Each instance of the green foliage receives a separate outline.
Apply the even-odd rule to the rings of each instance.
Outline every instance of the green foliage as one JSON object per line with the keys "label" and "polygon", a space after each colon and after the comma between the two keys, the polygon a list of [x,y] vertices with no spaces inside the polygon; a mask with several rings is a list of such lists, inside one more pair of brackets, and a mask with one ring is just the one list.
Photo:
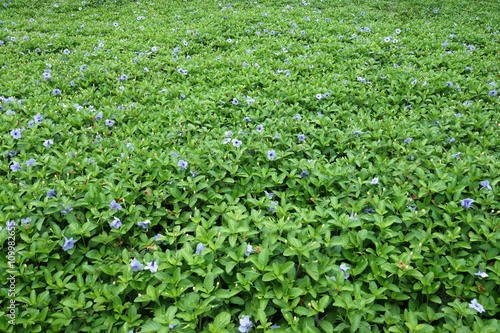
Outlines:
{"label": "green foliage", "polygon": [[[255,332],[497,332],[500,300],[499,136],[500,108],[495,83],[500,85],[498,56],[499,4],[493,1],[378,1],[242,2],[215,5],[206,1],[90,1],[60,1],[57,6],[40,1],[12,1],[1,7],[0,56],[0,201],[1,291],[0,332],[241,332],[248,317]],[[15,301],[15,326],[10,322],[8,305]],[[9,277],[15,275],[15,288],[11,291]],[[468,209],[463,200],[474,200]],[[484,312],[470,306],[477,302]]]}

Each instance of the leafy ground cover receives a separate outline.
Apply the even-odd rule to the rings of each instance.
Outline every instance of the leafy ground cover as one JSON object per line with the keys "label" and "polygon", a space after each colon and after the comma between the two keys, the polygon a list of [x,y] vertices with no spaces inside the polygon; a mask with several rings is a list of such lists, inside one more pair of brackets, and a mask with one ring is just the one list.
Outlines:
{"label": "leafy ground cover", "polygon": [[[500,175],[499,41],[500,5],[493,1],[269,1],[220,3],[216,1],[61,1],[52,3],[11,0],[0,6],[0,191],[1,291],[0,331],[5,332],[384,332],[499,332],[500,206],[498,199]],[[15,326],[8,315],[10,304],[15,304]]]}

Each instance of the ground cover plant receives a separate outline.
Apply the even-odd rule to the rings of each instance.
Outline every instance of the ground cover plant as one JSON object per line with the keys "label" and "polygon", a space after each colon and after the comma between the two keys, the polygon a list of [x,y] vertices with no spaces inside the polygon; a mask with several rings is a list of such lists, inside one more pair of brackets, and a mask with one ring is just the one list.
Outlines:
{"label": "ground cover plant", "polygon": [[499,52],[500,4],[494,1],[234,1],[230,3],[214,1],[36,1],[7,0],[0,8],[0,281],[0,332],[422,332],[499,332],[500,210],[499,200],[500,162]]}

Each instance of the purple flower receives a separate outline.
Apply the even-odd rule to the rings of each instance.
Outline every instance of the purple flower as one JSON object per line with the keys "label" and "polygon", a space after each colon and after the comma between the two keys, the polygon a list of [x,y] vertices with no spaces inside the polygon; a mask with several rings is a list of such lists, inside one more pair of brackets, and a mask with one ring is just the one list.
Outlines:
{"label": "purple flower", "polygon": [[453,157],[460,159],[459,154],[460,156],[461,152],[456,153],[458,154],[452,154],[452,158]]}
{"label": "purple flower", "polygon": [[128,79],[128,76],[124,74],[119,78],[120,81],[124,81],[124,80]]}
{"label": "purple flower", "polygon": [[31,218],[25,218],[27,219],[22,219],[21,221],[21,225],[25,227],[30,224],[31,220]]}
{"label": "purple flower", "polygon": [[275,194],[273,193],[269,193],[266,191],[264,191],[266,195],[268,195],[270,200],[271,200],[273,195]]}
{"label": "purple flower", "polygon": [[293,118],[297,120],[301,120],[302,119],[300,115],[298,114],[296,114],[296,116],[295,114]]}
{"label": "purple flower", "polygon": [[135,257],[131,262],[131,264],[130,264],[133,271],[143,270],[143,266]]}
{"label": "purple flower", "polygon": [[43,117],[39,112],[38,114],[34,116],[34,119],[36,123],[41,123],[41,122],[43,118]]}
{"label": "purple flower", "polygon": [[106,125],[110,127],[112,127],[114,125],[115,121],[106,119],[105,122]]}
{"label": "purple flower", "polygon": [[234,146],[237,147],[241,147],[239,146],[243,143],[242,142],[236,139],[235,139],[233,140],[232,141]]}
{"label": "purple flower", "polygon": [[10,167],[13,172],[17,172],[21,167],[19,163],[15,161],[13,161],[12,165]]}
{"label": "purple flower", "polygon": [[461,205],[467,209],[471,207],[473,202],[474,202],[474,200],[469,198],[467,198],[461,201]]}
{"label": "purple flower", "polygon": [[453,83],[449,81],[446,82],[449,87],[453,87]]}
{"label": "purple flower", "polygon": [[21,138],[21,130],[16,128],[17,129],[15,129],[10,132],[11,136],[15,139],[17,139]]}
{"label": "purple flower", "polygon": [[234,105],[238,105],[239,103],[239,102],[235,97],[232,102]]}
{"label": "purple flower", "polygon": [[410,140],[411,142],[412,138],[406,138],[408,139],[404,140],[404,142],[410,144]]}
{"label": "purple flower", "polygon": [[305,178],[308,174],[309,175],[308,171],[304,170],[303,170],[301,174],[300,173],[301,178]]}
{"label": "purple flower", "polygon": [[43,145],[48,148],[50,148],[50,145],[53,144],[53,140],[51,139],[44,141]]}
{"label": "purple flower", "polygon": [[72,206],[68,204],[67,206],[64,204],[61,205],[66,209],[61,210],[61,212],[65,214],[67,213],[71,213],[73,210],[74,209],[70,207]]}
{"label": "purple flower", "polygon": [[63,250],[66,251],[73,248],[76,241],[77,240],[73,240],[73,238],[67,239],[64,235],[65,242],[63,246]]}
{"label": "purple flower", "polygon": [[59,89],[54,89],[52,93],[54,94],[52,95],[57,95],[61,93],[61,90]]}
{"label": "purple flower", "polygon": [[489,93],[489,95],[493,97],[497,96],[497,91],[493,90],[492,89]]}
{"label": "purple flower", "polygon": [[110,208],[110,209],[121,210],[122,208],[120,204],[116,203],[116,200],[114,200],[109,204]]}
{"label": "purple flower", "polygon": [[205,249],[207,248],[200,242],[201,243],[198,243],[196,250],[196,254],[199,254],[197,255],[201,254],[201,252]]}
{"label": "purple flower", "polygon": [[121,221],[117,218],[118,217],[112,216],[114,217],[114,221],[109,224],[116,229],[119,229],[122,225]]}
{"label": "purple flower", "polygon": [[252,326],[253,325],[249,318],[249,316],[245,316],[244,318],[240,319],[240,324],[239,328],[238,328],[240,332],[245,333],[249,331],[249,330]]}
{"label": "purple flower", "polygon": [[480,184],[482,187],[480,189],[486,188],[491,191],[493,190],[488,180],[484,180],[486,181],[481,181]]}
{"label": "purple flower", "polygon": [[192,178],[195,178],[198,171],[193,171],[195,172],[191,172]]}
{"label": "purple flower", "polygon": [[276,136],[272,138],[274,139],[278,139],[281,137],[278,136],[278,132],[276,132]]}
{"label": "purple flower", "polygon": [[179,155],[177,153],[173,152],[170,154],[175,157],[179,157]]}
{"label": "purple flower", "polygon": [[450,140],[449,138],[449,143],[451,143],[455,141],[455,138],[451,138]]}
{"label": "purple flower", "polygon": [[277,158],[277,155],[274,150],[269,150],[267,156],[269,160],[273,160],[276,156]]}
{"label": "purple flower", "polygon": [[143,222],[138,222],[138,225],[141,226],[148,231],[148,224],[151,223],[150,220],[146,220]]}
{"label": "purple flower", "polygon": [[359,220],[355,217],[353,209],[349,219],[352,220],[356,220],[354,221]]}
{"label": "purple flower", "polygon": [[56,193],[55,190],[51,189],[49,189],[49,191],[47,193],[47,197],[50,199],[54,197],[55,195],[56,197]]}
{"label": "purple flower", "polygon": [[[274,207],[270,207],[269,211],[267,211],[272,213],[276,210],[275,209]],[[271,200],[271,205],[276,206],[277,204],[276,202],[272,201]]]}
{"label": "purple flower", "polygon": [[474,273],[474,275],[480,276],[482,278],[488,277],[489,275],[481,270],[481,266],[479,266],[479,271],[478,273]]}
{"label": "purple flower", "polygon": [[413,207],[409,206],[405,206],[410,209],[411,209],[415,212],[417,212],[417,206]]}
{"label": "purple flower", "polygon": [[299,142],[302,141],[306,140],[305,139],[305,135],[303,134],[299,134],[301,135],[298,135]]}
{"label": "purple flower", "polygon": [[485,312],[485,310],[483,306],[481,304],[477,303],[477,300],[475,299],[473,299],[469,305],[469,308],[472,308],[476,310],[480,313]]}
{"label": "purple flower", "polygon": [[280,326],[278,325],[273,325],[269,328],[272,330],[278,328],[280,328]]}
{"label": "purple flower", "polygon": [[323,97],[322,94],[318,93],[317,95],[316,93],[316,98],[319,100]]}
{"label": "purple flower", "polygon": [[95,119],[98,120],[102,119],[103,115],[102,111],[100,112],[96,115]]}
{"label": "purple flower", "polygon": [[245,255],[248,257],[251,253],[252,252],[254,251],[251,245],[249,243],[247,246],[247,251],[246,249]]}
{"label": "purple flower", "polygon": [[32,158],[33,159],[31,159],[27,161],[26,162],[27,166],[31,166],[31,165],[35,164],[36,160]]}
{"label": "purple flower", "polygon": [[188,163],[186,161],[180,160],[179,159],[178,166],[181,167],[182,170],[186,170]]}
{"label": "purple flower", "polygon": [[146,263],[146,265],[145,269],[150,270],[151,273],[156,273],[158,269],[158,265],[157,264],[153,259],[152,262]]}
{"label": "purple flower", "polygon": [[378,177],[374,177],[371,182],[371,184],[378,185],[379,185],[378,180],[379,182],[379,178]]}
{"label": "purple flower", "polygon": [[250,122],[251,120],[248,116],[244,118],[245,121]]}
{"label": "purple flower", "polygon": [[354,134],[358,135],[362,133],[361,131],[353,131],[353,135]]}
{"label": "purple flower", "polygon": [[261,133],[263,129],[263,125],[261,124],[259,125],[258,125],[256,130],[260,133],[260,131]]}

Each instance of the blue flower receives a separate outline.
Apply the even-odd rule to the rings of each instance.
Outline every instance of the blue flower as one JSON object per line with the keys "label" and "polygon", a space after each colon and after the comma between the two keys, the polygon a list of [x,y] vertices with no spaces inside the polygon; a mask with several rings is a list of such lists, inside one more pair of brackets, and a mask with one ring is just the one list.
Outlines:
{"label": "blue flower", "polygon": [[130,264],[133,271],[143,270],[143,266],[135,257],[131,262],[131,264]]}
{"label": "blue flower", "polygon": [[413,207],[409,206],[405,206],[410,209],[412,209],[416,214],[417,210],[417,206]]}
{"label": "blue flower", "polygon": [[486,181],[481,181],[480,184],[482,187],[480,189],[486,188],[491,191],[493,190],[488,180],[484,180]]}
{"label": "blue flower", "polygon": [[10,167],[13,172],[17,172],[21,167],[19,163],[15,161],[13,161],[12,165]]}
{"label": "blue flower", "polygon": [[122,208],[120,204],[116,203],[116,200],[114,200],[109,204],[110,208],[110,209],[121,210]]}
{"label": "blue flower", "polygon": [[225,135],[227,138],[231,137],[233,133],[231,132],[233,131],[227,131],[226,130]]}
{"label": "blue flower", "polygon": [[[160,234],[156,234],[158,235],[154,236],[154,241],[156,241],[161,237],[162,237],[164,236]],[[163,241],[160,241],[160,243],[163,243]]]}
{"label": "blue flower", "polygon": [[234,146],[237,147],[241,147],[239,146],[243,143],[242,142],[236,139],[235,139],[233,140],[232,141]]}
{"label": "blue flower", "polygon": [[271,330],[282,327],[278,325],[273,325],[270,327]]}
{"label": "blue flower", "polygon": [[358,220],[355,216],[353,209],[349,219],[352,220]]}
{"label": "blue flower", "polygon": [[497,91],[493,90],[492,89],[489,93],[489,95],[493,97],[497,96]]}
{"label": "blue flower", "polygon": [[354,134],[358,135],[362,133],[361,131],[353,131],[353,135]]}
{"label": "blue flower", "polygon": [[300,115],[298,114],[296,114],[296,116],[295,114],[293,118],[297,120],[301,120],[302,119]]}
{"label": "blue flower", "polygon": [[191,172],[192,178],[195,178],[198,171],[197,170],[193,172]]}
{"label": "blue flower", "polygon": [[156,262],[154,261],[156,260],[152,260],[152,262],[146,263],[146,265],[145,269],[150,270],[151,273],[156,273],[158,269],[158,266]]}
{"label": "blue flower", "polygon": [[478,273],[474,273],[474,275],[480,276],[482,278],[488,277],[489,275],[481,270],[481,266],[479,266],[479,271]]}
{"label": "blue flower", "polygon": [[118,217],[112,216],[114,217],[114,221],[110,223],[110,226],[114,227],[115,229],[119,229],[122,225],[121,221],[117,218]]}
{"label": "blue flower", "polygon": [[453,83],[449,81],[446,82],[449,87],[453,87]]}
{"label": "blue flower", "polygon": [[264,191],[267,196],[268,194],[268,196],[271,201],[273,194],[274,196],[274,193],[270,193],[266,191]]}
{"label": "blue flower", "polygon": [[308,171],[304,170],[303,170],[301,174],[300,173],[301,178],[305,178],[308,174],[309,175]]}
{"label": "blue flower", "polygon": [[234,105],[238,105],[239,103],[239,102],[235,97],[232,102]]}
{"label": "blue flower", "polygon": [[179,159],[178,166],[181,167],[182,170],[186,170],[188,163],[186,161],[180,160]]}
{"label": "blue flower", "polygon": [[276,136],[272,138],[275,139],[280,139],[279,135],[278,137],[278,132],[276,132]]}
{"label": "blue flower", "polygon": [[39,112],[38,114],[34,116],[34,119],[36,123],[41,123],[41,122],[43,118],[43,117]]}
{"label": "blue flower", "polygon": [[30,224],[30,223],[32,219],[30,218],[25,218],[27,219],[22,219],[21,221],[21,225],[25,227]]}
{"label": "blue flower", "polygon": [[141,226],[148,231],[148,224],[151,223],[150,220],[146,220],[142,222],[138,222],[138,225]]}
{"label": "blue flower", "polygon": [[372,214],[376,212],[371,208],[366,208],[368,209],[365,209],[364,213],[367,214]]}
{"label": "blue flower", "polygon": [[477,303],[477,300],[475,299],[473,299],[469,305],[469,308],[472,308],[476,310],[480,313],[485,312],[485,310],[483,306],[481,304]]}
{"label": "blue flower", "polygon": [[55,191],[56,190],[50,189],[49,190],[47,193],[47,197],[50,199],[57,195]]}
{"label": "blue flower", "polygon": [[251,120],[248,116],[244,118],[245,121],[250,122]]}
{"label": "blue flower", "polygon": [[269,150],[267,156],[269,160],[273,160],[276,156],[277,158],[277,155],[274,150]]}
{"label": "blue flower", "polygon": [[249,330],[252,326],[253,325],[249,318],[249,316],[245,316],[244,318],[240,319],[240,324],[239,328],[238,328],[241,333],[245,333],[249,331]]}
{"label": "blue flower", "polygon": [[260,133],[260,131],[261,133],[263,129],[263,125],[261,124],[259,125],[258,125],[256,130]]}
{"label": "blue flower", "polygon": [[458,154],[452,154],[452,158],[453,157],[460,159],[459,154],[460,156],[461,152],[456,153]]}
{"label": "blue flower", "polygon": [[61,210],[61,212],[65,214],[67,213],[71,213],[73,210],[74,209],[70,207],[72,206],[68,204],[67,206],[64,204],[61,205],[66,209]]}
{"label": "blue flower", "polygon": [[124,74],[119,78],[120,81],[124,81],[124,80],[128,79],[128,76]]}
{"label": "blue flower", "polygon": [[17,129],[15,129],[10,132],[11,136],[15,139],[17,139],[21,138],[21,130],[16,128]]}
{"label": "blue flower", "polygon": [[32,158],[30,160],[26,161],[27,166],[30,166],[36,163],[36,160]]}
{"label": "blue flower", "polygon": [[323,96],[321,95],[323,94],[318,93],[317,95],[316,93],[316,99],[317,97],[319,101]]}
{"label": "blue flower", "polygon": [[449,143],[451,143],[455,141],[455,138],[450,138],[449,141]]}
{"label": "blue flower", "polygon": [[67,239],[64,235],[65,242],[63,246],[63,250],[66,251],[73,248],[76,241],[77,240],[73,240],[73,238]]}
{"label": "blue flower", "polygon": [[410,142],[412,139],[413,138],[408,138],[404,140],[404,142],[410,144]]}
{"label": "blue flower", "polygon": [[53,91],[53,95],[57,95],[61,93],[61,90],[59,89],[54,89]]}
{"label": "blue flower", "polygon": [[111,127],[113,126],[115,122],[112,120],[110,120],[106,119],[105,122],[106,125],[110,127]]}
{"label": "blue flower", "polygon": [[379,185],[378,180],[379,182],[379,178],[378,177],[374,177],[371,182],[371,184],[378,185]]}
{"label": "blue flower", "polygon": [[299,134],[301,135],[298,135],[299,142],[302,141],[306,140],[305,139],[305,135],[303,134]]}
{"label": "blue flower", "polygon": [[467,198],[461,201],[461,205],[467,209],[471,207],[473,202],[474,202],[474,200],[469,198]]}
{"label": "blue flower", "polygon": [[206,249],[206,248],[201,242],[199,243],[198,244],[196,250],[196,254],[199,254],[197,255],[201,254],[202,251]]}
{"label": "blue flower", "polygon": [[254,251],[251,245],[249,243],[247,246],[247,251],[246,249],[245,255],[248,257],[251,253],[252,252]]}
{"label": "blue flower", "polygon": [[44,141],[43,145],[48,148],[50,148],[50,145],[53,144],[53,140],[51,139]]}

